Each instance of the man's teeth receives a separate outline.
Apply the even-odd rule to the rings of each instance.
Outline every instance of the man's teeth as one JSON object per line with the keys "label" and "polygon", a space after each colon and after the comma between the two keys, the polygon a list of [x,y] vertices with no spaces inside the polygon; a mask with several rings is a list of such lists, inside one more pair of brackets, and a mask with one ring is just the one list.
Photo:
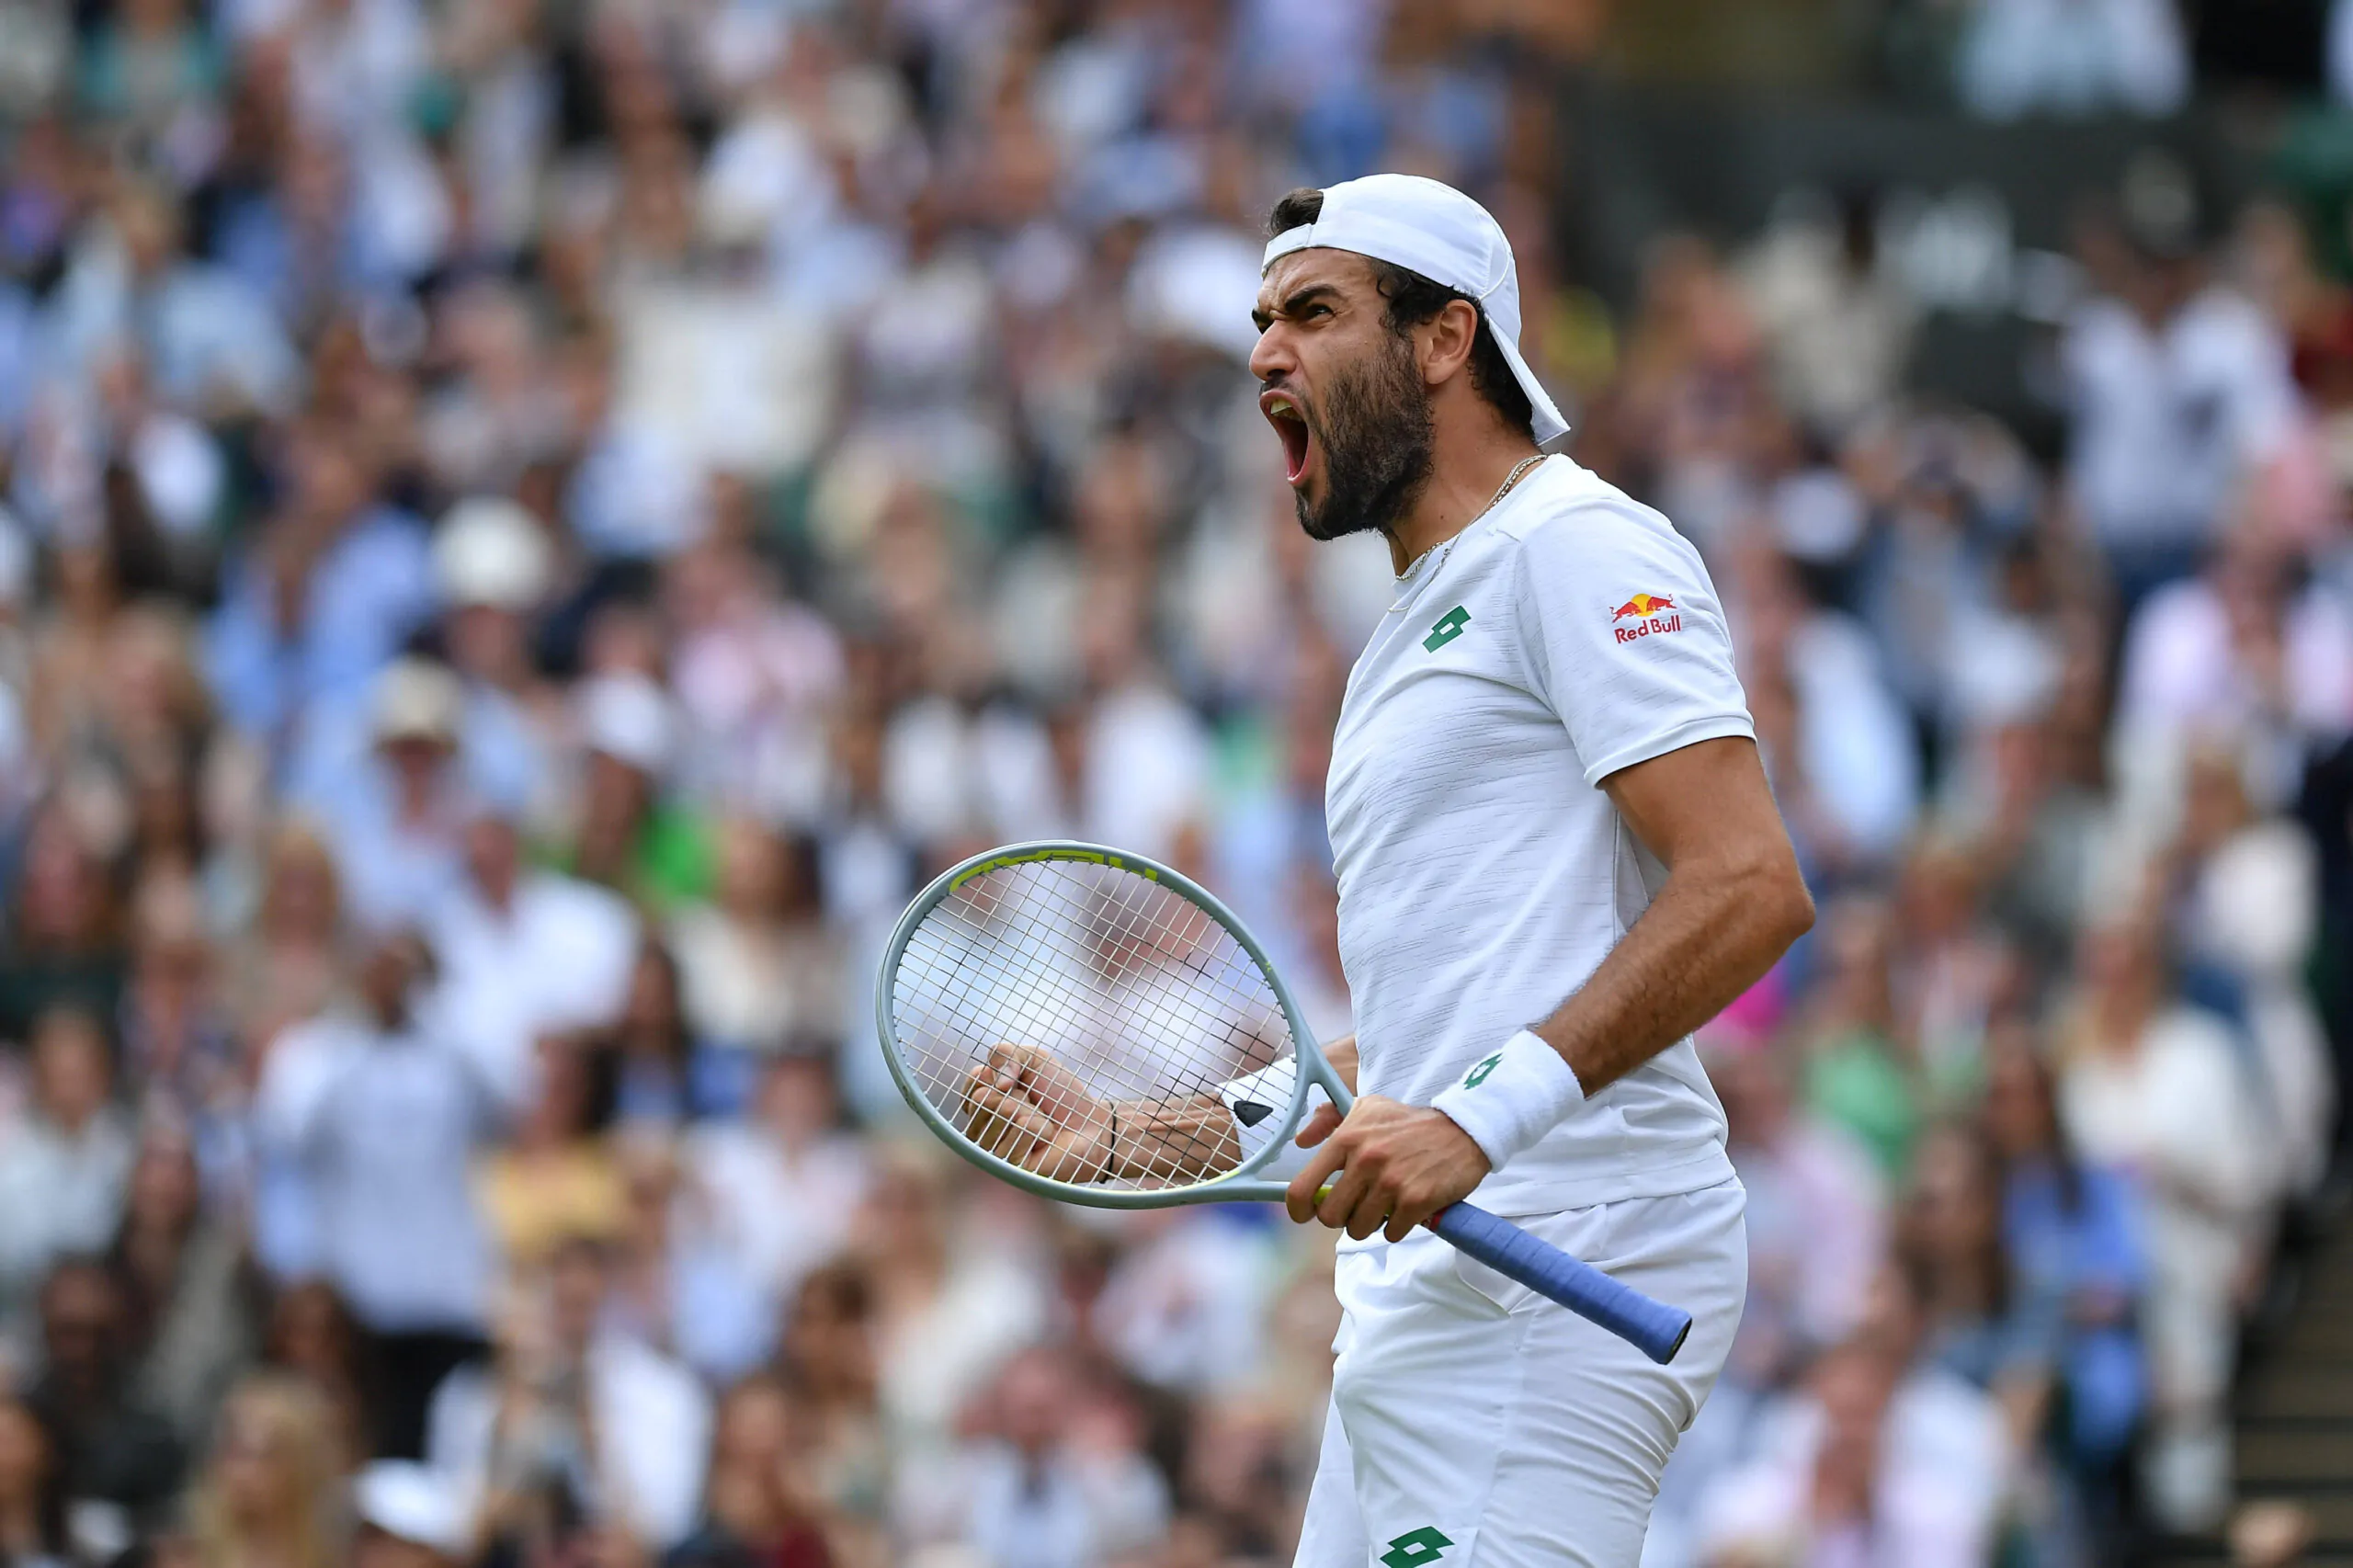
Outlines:
{"label": "man's teeth", "polygon": [[1289,400],[1279,397],[1270,401],[1269,407],[1270,413],[1277,416],[1296,416],[1296,411],[1293,405]]}

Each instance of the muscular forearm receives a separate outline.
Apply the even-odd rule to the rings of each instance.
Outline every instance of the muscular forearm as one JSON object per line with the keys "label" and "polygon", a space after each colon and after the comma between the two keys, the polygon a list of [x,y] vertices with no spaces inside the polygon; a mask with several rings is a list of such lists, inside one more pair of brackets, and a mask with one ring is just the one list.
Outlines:
{"label": "muscular forearm", "polygon": [[1699,864],[1672,873],[1655,900],[1581,989],[1532,1029],[1567,1061],[1588,1096],[1633,1070],[1710,1019],[1764,974],[1811,922],[1811,905],[1790,869],[1766,863],[1733,873]]}
{"label": "muscular forearm", "polygon": [[1159,1100],[1124,1100],[1114,1103],[1108,1163],[1103,1179],[1199,1181],[1231,1171],[1243,1158],[1233,1115],[1216,1095]]}
{"label": "muscular forearm", "polygon": [[[1225,1085],[1222,1095],[1116,1102],[1116,1133],[1103,1179],[1207,1179],[1234,1169],[1246,1155],[1231,1101],[1237,1088],[1255,1083],[1261,1074]],[[1323,1054],[1345,1083],[1354,1088],[1357,1068],[1356,1036],[1352,1033],[1323,1046]],[[1284,1077],[1278,1085],[1288,1100],[1290,1079]],[[1282,1104],[1268,1107],[1269,1114],[1286,1108]],[[1266,1098],[1266,1091],[1260,1088],[1255,1097]]]}

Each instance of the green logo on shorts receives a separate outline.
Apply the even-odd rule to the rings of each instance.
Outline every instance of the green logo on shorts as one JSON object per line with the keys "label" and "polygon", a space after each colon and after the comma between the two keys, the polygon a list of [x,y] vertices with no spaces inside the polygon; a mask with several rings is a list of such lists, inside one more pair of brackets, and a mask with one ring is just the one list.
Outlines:
{"label": "green logo on shorts", "polygon": [[1388,1568],[1414,1568],[1438,1561],[1453,1542],[1433,1527],[1424,1527],[1392,1539],[1387,1544],[1389,1549],[1378,1561]]}
{"label": "green logo on shorts", "polygon": [[1465,608],[1459,605],[1436,620],[1423,642],[1426,651],[1433,653],[1461,635],[1471,619]]}
{"label": "green logo on shorts", "polygon": [[1497,1052],[1487,1057],[1476,1064],[1466,1076],[1461,1085],[1467,1089],[1474,1089],[1483,1083],[1500,1062],[1502,1052]]}

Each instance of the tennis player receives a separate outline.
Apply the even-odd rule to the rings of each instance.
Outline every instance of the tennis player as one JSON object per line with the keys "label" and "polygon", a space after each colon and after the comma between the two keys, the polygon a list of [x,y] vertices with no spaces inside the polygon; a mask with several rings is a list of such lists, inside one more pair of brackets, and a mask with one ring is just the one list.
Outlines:
{"label": "tennis player", "polygon": [[[1725,1120],[1688,1038],[1809,928],[1813,911],[1761,767],[1723,615],[1699,556],[1664,518],[1544,445],[1567,426],[1518,350],[1521,304],[1508,241],[1482,206],[1438,181],[1384,174],[1285,197],[1271,215],[1252,363],[1307,534],[1318,540],[1378,529],[1397,571],[1394,602],[1353,667],[1336,733],[1326,806],[1339,888],[1339,942],[1355,1009],[1358,1102],[1345,1121],[1326,1104],[1299,1134],[1290,1214],[1343,1230],[1333,1408],[1296,1562],[1302,1568],[1634,1567],[1664,1465],[1722,1369],[1745,1294],[1745,1197],[1725,1154]],[[1191,1101],[1102,1103],[1043,1052],[1006,1047],[974,1086],[1000,1152],[1064,1180],[1226,1168],[1270,1138],[1290,1093],[1288,1062]],[[1696,1319],[1690,1340],[1668,1367],[1460,1254],[1418,1225],[1466,1197]]]}

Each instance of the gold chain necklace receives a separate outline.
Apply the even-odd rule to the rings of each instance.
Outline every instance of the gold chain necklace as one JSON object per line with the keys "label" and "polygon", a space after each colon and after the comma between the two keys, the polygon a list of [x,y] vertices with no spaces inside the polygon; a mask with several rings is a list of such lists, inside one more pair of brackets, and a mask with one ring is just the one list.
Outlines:
{"label": "gold chain necklace", "polygon": [[[1468,528],[1494,509],[1532,467],[1541,462],[1547,455],[1540,451],[1526,458],[1513,467],[1488,503],[1459,531],[1435,549],[1437,553],[1430,569],[1433,574],[1450,553],[1455,543]],[[1430,559],[1431,551],[1426,553],[1408,564],[1403,576],[1413,576],[1423,559]]]}
{"label": "gold chain necklace", "polygon": [[1539,452],[1530,455],[1513,467],[1490,501],[1478,516],[1483,517],[1495,506],[1516,485],[1529,470],[1543,460],[1545,454]]}

